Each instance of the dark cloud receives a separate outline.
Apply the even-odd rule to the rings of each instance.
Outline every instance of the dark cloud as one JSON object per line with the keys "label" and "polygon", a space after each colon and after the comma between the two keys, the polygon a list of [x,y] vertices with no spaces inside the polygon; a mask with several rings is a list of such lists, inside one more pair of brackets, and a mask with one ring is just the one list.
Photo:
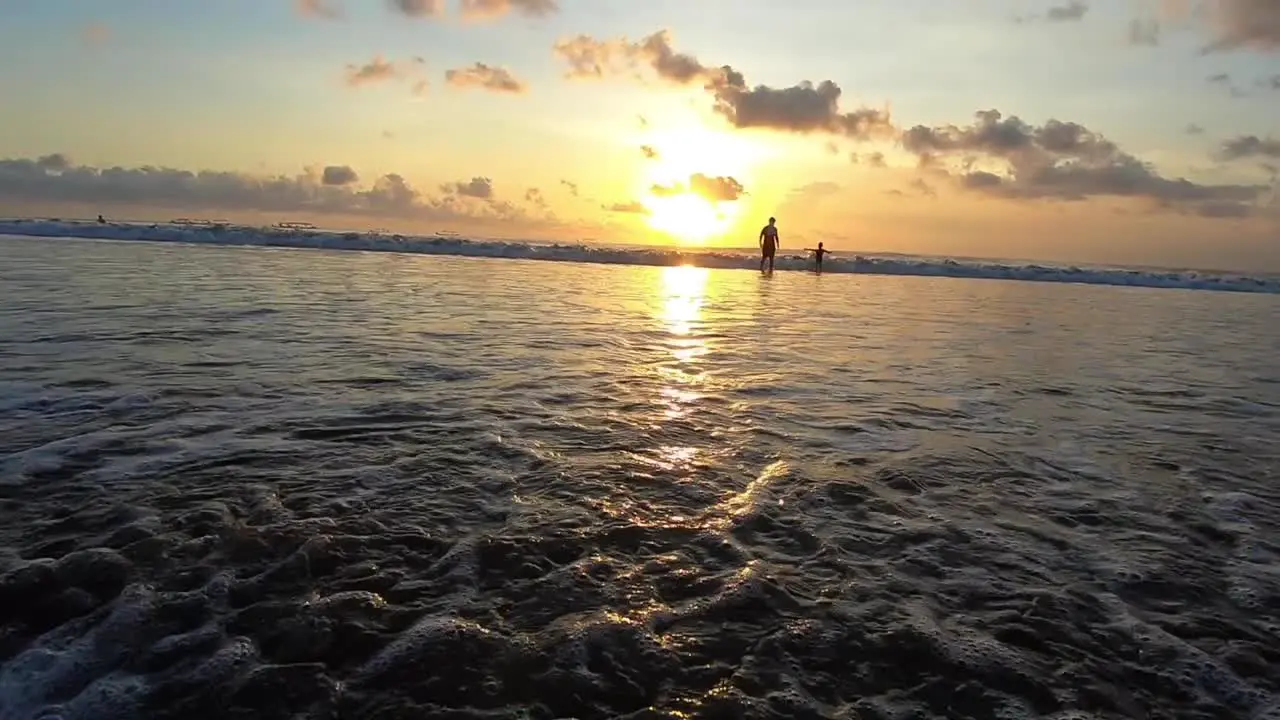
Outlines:
{"label": "dark cloud", "polygon": [[562,179],[560,180],[560,184],[567,189],[570,194],[575,197],[578,197],[580,193],[578,184],[570,181]]}
{"label": "dark cloud", "polygon": [[525,194],[525,201],[530,204],[540,208],[546,208],[548,203],[543,194],[539,188],[529,188]]}
{"label": "dark cloud", "polygon": [[1160,39],[1161,27],[1158,20],[1147,18],[1135,18],[1130,22],[1128,30],[1128,42],[1132,45],[1153,47],[1159,45]]}
{"label": "dark cloud", "polygon": [[474,88],[486,90],[497,93],[521,94],[527,91],[527,85],[515,77],[509,70],[499,67],[490,66],[484,63],[477,62],[467,68],[450,69],[445,72],[446,83],[459,88]]}
{"label": "dark cloud", "polygon": [[696,173],[690,176],[687,183],[675,183],[671,185],[655,185],[651,187],[651,193],[657,197],[668,197],[691,193],[699,196],[711,202],[732,202],[741,198],[745,193],[744,187],[735,178],[727,176],[710,176],[700,173]]}
{"label": "dark cloud", "polygon": [[646,159],[658,159],[658,153],[656,149],[648,145],[642,145],[640,148],[641,152]]}
{"label": "dark cloud", "polygon": [[1247,159],[1280,159],[1280,140],[1269,138],[1261,138],[1255,135],[1241,135],[1223,142],[1217,154],[1220,160],[1233,161]]}
{"label": "dark cloud", "polygon": [[1202,9],[1210,25],[1213,39],[1207,50],[1212,51],[1241,49],[1246,48],[1271,52],[1280,51],[1280,3],[1275,0],[1204,0]]}
{"label": "dark cloud", "polygon": [[461,14],[464,18],[481,19],[491,19],[501,17],[513,13],[517,13],[530,17],[545,17],[558,13],[560,8],[556,0],[459,0]]}
{"label": "dark cloud", "polygon": [[[1227,216],[1226,206],[1234,206],[1237,214],[1247,214],[1268,188],[1264,185],[1201,185],[1183,178],[1169,179],[1102,136],[1077,123],[1052,120],[1037,128],[1014,116],[1005,117],[997,110],[976,112],[976,121],[967,126],[913,127],[901,135],[904,148],[918,157],[921,166],[952,174],[941,165],[947,159],[960,161],[954,176],[965,189],[1013,199],[1041,199],[1076,200],[1104,196],[1148,199],[1161,207],[1216,217]],[[1004,164],[1003,175],[978,166],[985,161]]]}
{"label": "dark cloud", "polygon": [[815,84],[806,80],[789,87],[778,88],[762,85],[750,86],[741,72],[728,65],[712,66],[704,64],[693,56],[673,50],[670,34],[664,29],[634,42],[624,38],[601,41],[584,34],[557,42],[553,51],[569,65],[568,77],[597,78],[647,70],[663,81],[679,85],[700,85],[712,100],[712,109],[734,127],[740,129],[756,128],[803,134],[820,133],[859,139],[890,136],[894,130],[887,111],[868,108],[844,111],[840,108],[841,88],[830,80]]}
{"label": "dark cloud", "polygon": [[445,9],[444,0],[388,0],[390,7],[397,12],[403,15],[414,18],[426,18],[443,16]]}
{"label": "dark cloud", "polygon": [[1046,19],[1051,22],[1063,22],[1078,21],[1082,20],[1088,11],[1089,6],[1080,0],[1071,0],[1064,5],[1056,6],[1051,7],[1047,12]]}
{"label": "dark cloud", "polygon": [[322,184],[330,186],[341,186],[353,184],[359,181],[358,175],[351,167],[345,166],[327,166],[323,169],[322,176]]}
{"label": "dark cloud", "polygon": [[384,174],[367,187],[357,186],[354,178],[345,184],[332,181],[346,179],[350,168],[338,165],[293,176],[254,176],[242,173],[157,167],[97,167],[77,165],[61,153],[33,159],[0,159],[0,197],[23,203],[69,203],[95,205],[123,205],[170,209],[184,212],[207,211],[392,216],[407,219],[528,219],[522,210],[509,202],[498,199],[487,177],[442,187],[439,195],[427,195],[414,188],[399,173]]}
{"label": "dark cloud", "polygon": [[1204,135],[1206,132],[1205,128],[1195,123],[1190,123],[1184,127],[1184,132],[1189,135]]}
{"label": "dark cloud", "polygon": [[473,177],[470,181],[462,182],[447,183],[441,186],[442,191],[460,196],[481,199],[490,199],[494,197],[494,191],[492,180],[487,177]]}

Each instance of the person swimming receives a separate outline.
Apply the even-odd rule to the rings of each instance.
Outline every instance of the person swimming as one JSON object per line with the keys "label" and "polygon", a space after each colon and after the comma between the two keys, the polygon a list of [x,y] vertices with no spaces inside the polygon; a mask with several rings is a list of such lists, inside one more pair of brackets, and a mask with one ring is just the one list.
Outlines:
{"label": "person swimming", "polygon": [[776,252],[780,244],[776,220],[774,217],[770,217],[767,225],[763,227],[760,233],[759,240],[762,253],[760,264],[760,269],[763,273],[766,260],[768,261],[769,271],[773,271]]}
{"label": "person swimming", "polygon": [[805,248],[805,250],[814,253],[817,271],[821,273],[824,256],[827,254],[831,254],[831,251],[824,249],[824,242],[819,242],[817,248]]}

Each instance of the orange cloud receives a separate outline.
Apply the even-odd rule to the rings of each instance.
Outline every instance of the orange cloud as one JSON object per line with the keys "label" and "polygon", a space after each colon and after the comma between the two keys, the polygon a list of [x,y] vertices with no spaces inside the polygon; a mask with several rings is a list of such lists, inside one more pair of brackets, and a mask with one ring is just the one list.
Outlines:
{"label": "orange cloud", "polygon": [[101,23],[91,23],[83,28],[81,34],[81,38],[87,45],[100,45],[106,43],[111,37],[111,33],[110,28]]}
{"label": "orange cloud", "polygon": [[328,19],[340,19],[342,15],[341,9],[334,5],[328,0],[295,0],[294,6],[297,13],[305,17],[310,17]]}
{"label": "orange cloud", "polygon": [[476,61],[471,67],[447,70],[445,74],[446,82],[454,87],[482,89],[498,93],[521,94],[527,91],[527,85],[515,77],[511,72],[504,68],[491,66]]}
{"label": "orange cloud", "polygon": [[483,20],[501,17],[516,12],[531,17],[543,17],[557,13],[560,9],[556,0],[459,0],[461,14],[464,18]]}
{"label": "orange cloud", "polygon": [[415,57],[408,61],[394,62],[377,55],[371,60],[361,65],[348,64],[344,75],[346,84],[350,87],[360,87],[375,84],[398,81],[408,81],[413,83],[412,87],[415,94],[420,94],[426,91],[428,83],[420,74],[425,65],[425,58]]}
{"label": "orange cloud", "polygon": [[609,212],[623,214],[633,214],[648,215],[651,211],[641,203],[634,201],[623,203],[615,203],[611,205],[602,206],[602,208]]}

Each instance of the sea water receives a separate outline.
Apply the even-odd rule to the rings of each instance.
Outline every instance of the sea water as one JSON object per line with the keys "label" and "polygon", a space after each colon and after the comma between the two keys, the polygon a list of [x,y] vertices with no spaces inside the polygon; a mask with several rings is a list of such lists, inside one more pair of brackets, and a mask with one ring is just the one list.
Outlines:
{"label": "sea water", "polygon": [[1280,299],[1269,294],[1041,282],[577,263],[402,253],[5,237],[0,253],[0,718],[407,717],[1276,718],[1280,683]]}

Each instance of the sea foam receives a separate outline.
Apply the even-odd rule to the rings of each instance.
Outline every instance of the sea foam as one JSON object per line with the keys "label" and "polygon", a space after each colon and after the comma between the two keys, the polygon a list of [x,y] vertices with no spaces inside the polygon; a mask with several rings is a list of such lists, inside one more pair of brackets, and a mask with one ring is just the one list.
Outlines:
{"label": "sea foam", "polygon": [[[0,221],[0,234],[91,239],[386,252],[610,264],[658,266],[688,265],[721,269],[755,269],[758,265],[759,256],[739,249],[678,249],[463,238],[451,235],[415,236],[394,234],[328,231],[297,223],[257,227],[218,222],[198,223],[180,221],[150,224],[10,219]],[[1008,280],[1263,293],[1280,293],[1280,276],[1234,274],[1185,270],[1159,270],[1022,264],[987,261],[838,254],[824,262],[824,272]],[[809,270],[813,265],[805,255],[783,253],[774,266],[782,270]]]}

